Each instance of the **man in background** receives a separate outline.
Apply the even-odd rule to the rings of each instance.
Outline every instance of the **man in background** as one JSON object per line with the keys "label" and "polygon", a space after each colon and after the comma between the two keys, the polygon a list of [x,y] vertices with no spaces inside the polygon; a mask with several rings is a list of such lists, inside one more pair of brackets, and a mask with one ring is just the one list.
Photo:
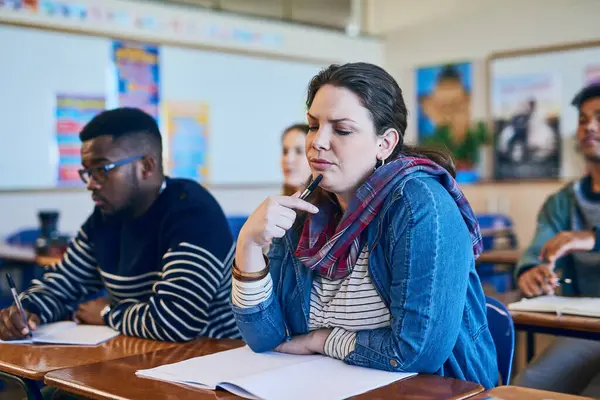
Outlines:
{"label": "man in background", "polygon": [[[41,280],[35,280],[21,298],[29,323],[25,326],[14,305],[0,312],[0,340],[20,339],[42,324],[74,318],[85,324],[106,325],[127,335],[163,341],[183,342],[202,336],[221,338],[238,338],[239,334],[229,304],[231,281],[230,260],[233,255],[233,241],[224,213],[213,197],[196,182],[165,177],[162,164],[162,145],[161,134],[155,120],[139,109],[121,108],[102,112],[89,122],[81,132],[83,169],[79,171],[95,204],[94,210],[69,246],[61,261],[46,270]],[[100,298],[78,305],[82,300],[105,287],[109,298]]]}
{"label": "man in background", "polygon": [[[600,83],[583,88],[575,97],[572,103],[579,111],[577,134],[578,146],[588,165],[588,174],[581,179],[569,184],[548,198],[538,216],[536,234],[530,246],[520,259],[516,272],[519,287],[525,296],[553,295],[558,284],[556,269],[562,270],[563,278],[570,278],[573,283],[560,285],[564,294],[594,297],[600,297],[600,212]],[[515,385],[592,397],[600,397],[600,342],[571,338],[558,338],[545,352],[540,355],[515,379]]]}

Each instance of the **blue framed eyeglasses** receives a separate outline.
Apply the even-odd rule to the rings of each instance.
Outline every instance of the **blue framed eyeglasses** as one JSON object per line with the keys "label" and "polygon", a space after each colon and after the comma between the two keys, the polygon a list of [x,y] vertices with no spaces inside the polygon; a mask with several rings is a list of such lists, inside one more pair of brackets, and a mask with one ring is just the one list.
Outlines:
{"label": "blue framed eyeglasses", "polygon": [[140,159],[144,157],[142,154],[137,156],[127,158],[111,163],[105,165],[92,167],[78,170],[80,177],[85,184],[88,184],[92,177],[96,182],[101,184],[106,182],[108,179],[108,172],[115,168],[135,161]]}

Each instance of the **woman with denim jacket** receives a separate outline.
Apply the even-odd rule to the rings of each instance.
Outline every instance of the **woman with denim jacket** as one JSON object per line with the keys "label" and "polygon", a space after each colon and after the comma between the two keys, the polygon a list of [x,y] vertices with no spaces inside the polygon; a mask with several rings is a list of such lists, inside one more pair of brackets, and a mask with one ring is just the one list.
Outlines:
{"label": "woman with denim jacket", "polygon": [[[479,383],[487,389],[497,385],[498,375],[495,347],[487,325],[485,298],[474,265],[475,258],[481,251],[481,237],[475,215],[455,182],[452,162],[440,153],[411,148],[403,143],[408,113],[399,86],[387,72],[372,64],[353,63],[340,66],[332,65],[315,76],[309,86],[307,99],[309,130],[306,141],[306,151],[313,177],[324,176],[310,203],[294,196],[273,196],[266,199],[250,216],[240,232],[233,268],[232,303],[238,326],[245,341],[256,352],[273,350],[293,354],[319,353],[342,360],[348,364],[384,370],[435,374]],[[271,242],[267,257],[263,256],[261,248]]]}

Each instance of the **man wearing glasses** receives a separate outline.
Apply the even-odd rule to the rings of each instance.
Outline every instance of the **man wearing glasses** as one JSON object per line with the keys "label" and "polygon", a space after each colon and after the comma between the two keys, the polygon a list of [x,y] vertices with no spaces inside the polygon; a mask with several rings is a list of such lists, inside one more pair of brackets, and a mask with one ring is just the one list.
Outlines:
{"label": "man wearing glasses", "polygon": [[[214,198],[199,184],[190,180],[168,178],[163,174],[161,133],[154,119],[139,109],[121,108],[102,112],[87,124],[81,132],[83,169],[79,172],[95,204],[94,211],[83,225],[60,262],[47,269],[42,279],[34,282],[21,298],[29,321],[26,327],[14,306],[0,311],[0,340],[20,339],[41,324],[73,318],[85,324],[106,325],[127,335],[163,341],[187,341],[199,336],[222,338],[240,338],[229,304],[231,277],[230,265],[234,247],[233,240],[224,213]],[[109,296],[77,305],[81,300],[105,288]]]}

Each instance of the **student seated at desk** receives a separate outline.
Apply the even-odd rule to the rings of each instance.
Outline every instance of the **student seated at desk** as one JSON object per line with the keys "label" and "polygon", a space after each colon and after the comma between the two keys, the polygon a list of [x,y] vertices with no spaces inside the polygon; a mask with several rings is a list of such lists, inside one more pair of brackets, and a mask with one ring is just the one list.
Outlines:
{"label": "student seated at desk", "polygon": [[[579,111],[577,137],[579,150],[585,158],[589,173],[581,179],[567,185],[547,199],[538,216],[536,233],[531,244],[519,261],[516,272],[520,290],[528,297],[554,293],[557,286],[557,276],[554,271],[560,269],[564,278],[571,278],[572,284],[561,284],[562,294],[592,297],[600,297],[600,242],[599,238],[600,216],[600,83],[582,89],[571,102]],[[571,338],[558,338],[547,350],[536,358],[515,380],[514,385],[600,398],[600,342]]]}
{"label": "student seated at desk", "polygon": [[[399,85],[385,70],[370,64],[356,63],[339,66],[332,65],[315,76],[309,86],[307,103],[310,130],[306,139],[306,151],[313,177],[324,176],[310,203],[293,196],[268,197],[252,214],[240,232],[233,269],[232,303],[238,326],[244,339],[255,352],[271,350],[296,354],[319,353],[342,360],[349,364],[384,370],[429,373],[476,382],[489,389],[498,383],[498,373],[495,348],[487,323],[485,297],[473,262],[482,249],[480,232],[474,213],[453,179],[453,164],[443,154],[410,148],[403,143],[407,122],[407,112]],[[261,247],[272,241],[267,259],[263,258]]]}
{"label": "student seated at desk", "polygon": [[[216,200],[197,182],[166,177],[163,172],[161,135],[154,119],[139,109],[121,108],[103,112],[91,120],[81,131],[83,169],[79,172],[91,193],[95,208],[70,245],[62,260],[46,270],[41,280],[35,281],[23,295],[22,302],[27,312],[30,330],[42,324],[75,317],[84,324],[106,325],[127,335],[163,341],[186,341],[202,336],[221,338],[240,337],[230,306],[231,277],[229,268],[234,248],[232,238],[225,215]],[[0,311],[0,340],[24,337],[28,332],[14,306]],[[105,287],[109,296],[76,306],[79,301]]]}
{"label": "student seated at desk", "polygon": [[305,139],[309,129],[308,124],[295,124],[286,128],[282,136],[282,151],[281,164],[284,181],[282,194],[287,196],[292,195],[303,188],[304,184],[311,173],[309,164],[306,158],[305,147]]}

